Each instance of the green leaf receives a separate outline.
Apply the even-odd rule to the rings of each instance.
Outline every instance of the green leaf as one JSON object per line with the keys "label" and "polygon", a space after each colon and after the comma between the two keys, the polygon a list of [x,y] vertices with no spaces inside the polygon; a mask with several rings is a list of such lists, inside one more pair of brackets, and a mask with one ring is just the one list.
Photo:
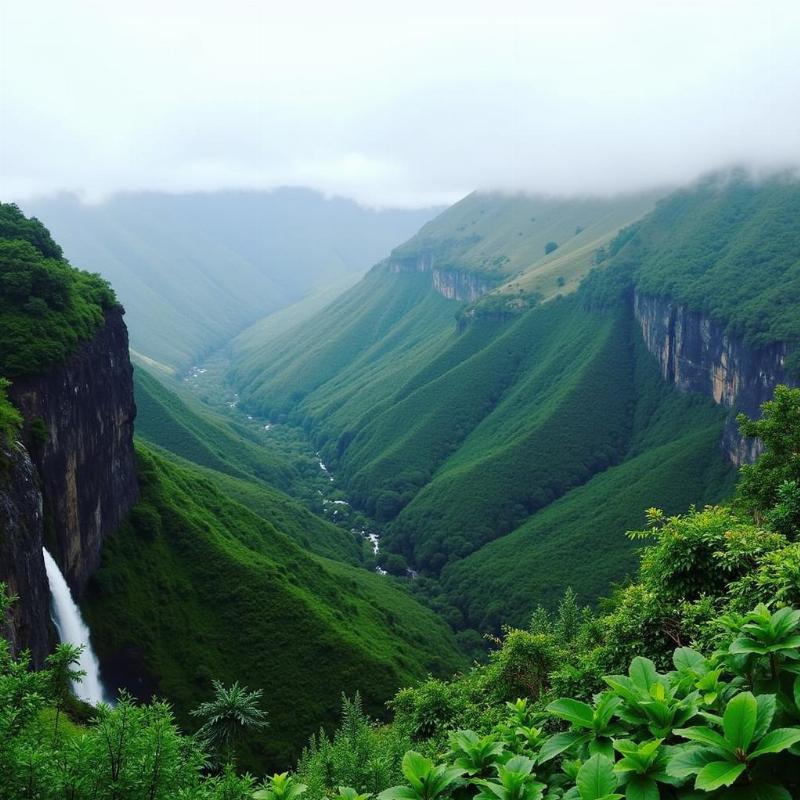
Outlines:
{"label": "green leaf", "polygon": [[509,772],[518,773],[529,775],[533,770],[535,762],[531,759],[525,756],[517,755],[508,760],[504,766],[504,770]]}
{"label": "green leaf", "polygon": [[630,678],[637,687],[649,692],[651,685],[658,682],[658,674],[654,663],[648,659],[640,656],[633,659],[630,666],[629,671]]}
{"label": "green leaf", "polygon": [[546,710],[553,715],[584,728],[592,728],[594,720],[594,714],[592,708],[588,704],[573,699],[563,698],[552,702],[548,705]]}
{"label": "green leaf", "polygon": [[687,744],[672,748],[666,769],[667,773],[671,776],[681,779],[700,772],[706,766],[719,758],[718,751],[695,746],[694,744]]}
{"label": "green leaf", "polygon": [[784,728],[774,730],[764,736],[758,743],[757,747],[750,756],[750,758],[756,758],[762,755],[778,753],[790,747],[800,741],[800,728]]}
{"label": "green leaf", "polygon": [[758,704],[757,719],[753,738],[756,742],[765,735],[772,723],[777,708],[776,696],[772,694],[761,694],[757,696],[757,706]]}
{"label": "green leaf", "polygon": [[676,729],[675,734],[709,747],[719,750],[720,753],[733,755],[735,751],[721,734],[707,727],[701,726],[695,726],[695,727]]}
{"label": "green leaf", "polygon": [[625,788],[625,794],[626,800],[660,800],[660,793],[656,781],[650,777],[641,775],[634,775],[627,784]]}
{"label": "green leaf", "polygon": [[728,703],[723,716],[723,729],[726,739],[732,746],[746,753],[752,740],[756,726],[758,705],[755,696],[750,692],[744,692],[737,695]]}
{"label": "green leaf", "polygon": [[432,762],[416,751],[410,750],[403,756],[402,767],[402,772],[412,787],[420,791],[422,788],[422,781],[429,775],[433,768]]}
{"label": "green leaf", "polygon": [[396,786],[385,790],[378,795],[378,800],[418,800],[419,795],[415,790],[410,787],[404,786]]}
{"label": "green leaf", "polygon": [[546,741],[540,750],[537,761],[539,764],[543,764],[571,748],[580,746],[589,740],[591,734],[587,733],[581,733],[577,731],[570,731],[557,734]]}
{"label": "green leaf", "polygon": [[730,645],[729,650],[730,654],[748,654],[753,653],[763,655],[768,652],[768,648],[759,645],[751,639],[742,637],[736,640]]}
{"label": "green leaf", "polygon": [[603,755],[595,755],[582,765],[576,781],[582,800],[597,800],[613,792],[617,785],[617,780],[611,761]]}
{"label": "green leaf", "polygon": [[716,761],[708,764],[698,773],[695,785],[695,789],[701,789],[705,791],[714,791],[723,786],[730,786],[742,773],[747,768],[744,763],[728,761]]}
{"label": "green leaf", "polygon": [[676,669],[680,671],[690,671],[700,673],[705,670],[706,660],[699,652],[687,647],[682,647],[675,650],[673,656],[673,663]]}
{"label": "green leaf", "polygon": [[612,743],[612,740],[606,737],[600,737],[592,740],[589,745],[589,751],[590,755],[602,755],[612,761],[614,757],[614,751]]}
{"label": "green leaf", "polygon": [[603,731],[608,725],[617,707],[622,703],[622,699],[610,692],[603,692],[597,701],[594,711],[594,728],[596,732]]}

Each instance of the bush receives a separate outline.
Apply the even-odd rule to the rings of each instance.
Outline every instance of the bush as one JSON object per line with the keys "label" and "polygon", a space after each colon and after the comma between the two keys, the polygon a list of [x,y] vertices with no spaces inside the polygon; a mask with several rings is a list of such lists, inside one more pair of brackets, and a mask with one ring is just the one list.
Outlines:
{"label": "bush", "polygon": [[104,319],[105,311],[117,305],[113,292],[107,282],[101,278],[72,268],[62,257],[60,248],[53,242],[48,231],[35,219],[27,220],[15,206],[0,204],[0,374],[11,377],[39,372],[53,364],[63,362],[71,353],[79,341],[89,338]]}
{"label": "bush", "polygon": [[10,382],[4,378],[0,378],[0,437],[7,440],[15,436],[19,430],[22,423],[22,418],[20,413],[11,403],[8,399],[7,394]]}

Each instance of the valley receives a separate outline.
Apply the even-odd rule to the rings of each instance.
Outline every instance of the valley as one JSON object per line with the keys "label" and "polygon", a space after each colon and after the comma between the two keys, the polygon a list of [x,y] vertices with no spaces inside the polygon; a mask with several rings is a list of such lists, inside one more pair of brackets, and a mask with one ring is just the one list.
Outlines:
{"label": "valley", "polygon": [[0,800],[800,800],[800,47],[800,2],[670,2],[467,3],[79,2],[0,2]]}
{"label": "valley", "polygon": [[[655,508],[664,519],[731,500],[741,466],[760,457],[763,445],[738,430],[735,413],[755,414],[780,384],[796,385],[797,318],[799,254],[794,233],[800,189],[780,179],[756,187],[742,177],[711,178],[660,200],[649,194],[590,202],[475,193],[439,216],[356,280],[351,275],[243,328],[246,317],[202,345],[176,337],[171,363],[129,348],[121,307],[103,279],[73,270],[47,233],[9,209],[14,270],[52,274],[67,300],[45,282],[31,285],[52,308],[39,327],[36,304],[0,306],[19,344],[0,346],[0,373],[12,377],[8,430],[15,431],[2,456],[13,471],[0,499],[16,534],[0,547],[0,576],[21,599],[25,613],[10,617],[16,654],[24,643],[40,668],[59,633],[48,624],[53,586],[80,637],[89,633],[104,687],[146,703],[154,694],[168,698],[177,725],[193,731],[195,710],[219,686],[269,687],[270,728],[251,732],[236,750],[240,767],[257,771],[305,761],[324,740],[308,738],[336,725],[343,695],[374,719],[403,718],[408,686],[429,687],[436,697],[495,673],[516,637],[531,636],[570,603],[589,621],[613,593],[616,603],[634,602],[643,549],[635,535]],[[753,283],[746,268],[755,252],[775,282]],[[724,289],[709,295],[708,274]],[[678,248],[666,231],[681,231]]]}

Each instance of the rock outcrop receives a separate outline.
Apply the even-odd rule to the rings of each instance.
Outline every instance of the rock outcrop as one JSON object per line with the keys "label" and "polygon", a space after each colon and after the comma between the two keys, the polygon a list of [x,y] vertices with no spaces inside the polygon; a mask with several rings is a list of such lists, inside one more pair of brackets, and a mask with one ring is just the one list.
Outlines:
{"label": "rock outcrop", "polygon": [[432,287],[437,292],[448,299],[472,303],[495,287],[495,283],[478,273],[469,270],[446,266],[437,266],[435,257],[432,252],[422,252],[413,258],[393,259],[389,260],[389,270],[394,273],[409,272],[431,272]]}
{"label": "rock outcrop", "polygon": [[0,582],[6,583],[7,591],[19,599],[12,606],[8,618],[0,621],[0,633],[10,642],[13,655],[26,648],[30,649],[34,666],[41,667],[53,643],[49,612],[50,597],[42,554],[43,538],[43,505],[33,464],[26,449],[19,443],[1,441],[0,446]]}
{"label": "rock outcrop", "polygon": [[787,345],[780,343],[758,349],[750,347],[737,338],[726,334],[724,325],[699,312],[691,310],[664,297],[634,293],[634,312],[647,348],[658,360],[663,378],[684,392],[696,392],[706,395],[722,406],[732,409],[725,426],[722,446],[725,454],[736,465],[753,461],[760,453],[760,441],[741,438],[734,418],[739,411],[757,417],[761,404],[770,399],[777,384],[793,384],[785,368]]}
{"label": "rock outcrop", "polygon": [[31,458],[36,470],[43,498],[46,523],[53,536],[47,543],[76,597],[81,595],[91,574],[99,564],[103,539],[116,530],[122,519],[138,498],[133,442],[133,423],[135,415],[131,364],[129,359],[127,330],[120,310],[111,310],[92,339],[81,343],[67,362],[38,375],[19,378],[12,385],[10,397],[26,419]]}

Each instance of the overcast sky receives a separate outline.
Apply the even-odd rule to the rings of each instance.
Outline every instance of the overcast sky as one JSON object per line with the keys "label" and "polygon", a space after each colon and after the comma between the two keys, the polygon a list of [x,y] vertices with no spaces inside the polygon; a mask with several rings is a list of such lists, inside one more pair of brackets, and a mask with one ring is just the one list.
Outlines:
{"label": "overcast sky", "polygon": [[149,189],[181,190],[306,185],[376,205],[423,205],[453,201],[474,188],[522,189],[557,193],[610,192],[683,181],[714,167],[740,161],[767,168],[800,163],[800,0],[600,0],[393,2],[198,0],[0,0],[0,199],[23,200],[33,195],[71,189],[93,201],[118,190]]}

